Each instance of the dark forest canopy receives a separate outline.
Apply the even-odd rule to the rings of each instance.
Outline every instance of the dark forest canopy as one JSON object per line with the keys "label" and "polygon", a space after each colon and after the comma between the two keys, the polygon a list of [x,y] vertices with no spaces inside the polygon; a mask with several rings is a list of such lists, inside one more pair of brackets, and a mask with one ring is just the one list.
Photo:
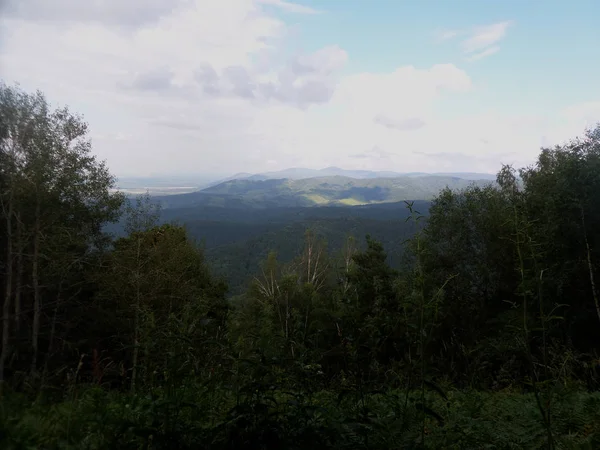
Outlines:
{"label": "dark forest canopy", "polygon": [[[189,448],[374,448],[600,448],[599,370],[600,290],[600,127],[560,147],[542,149],[535,165],[518,170],[505,166],[498,174],[496,185],[441,190],[426,212],[413,202],[395,206],[404,208],[395,243],[388,229],[386,246],[368,230],[369,216],[343,221],[344,207],[338,216],[296,222],[296,226],[261,230],[214,272],[203,249],[183,226],[162,222],[160,212],[147,197],[125,207],[107,167],[93,156],[84,120],[67,109],[52,109],[41,93],[29,94],[3,83],[0,87],[0,271],[2,314],[0,440],[2,448],[94,449]],[[227,299],[228,273],[247,277],[238,296]],[[106,225],[120,220],[127,231],[118,239],[104,233]],[[292,241],[297,243],[284,258],[272,251]],[[361,220],[355,236],[346,225]],[[238,259],[244,261],[245,268],[234,267]]]}

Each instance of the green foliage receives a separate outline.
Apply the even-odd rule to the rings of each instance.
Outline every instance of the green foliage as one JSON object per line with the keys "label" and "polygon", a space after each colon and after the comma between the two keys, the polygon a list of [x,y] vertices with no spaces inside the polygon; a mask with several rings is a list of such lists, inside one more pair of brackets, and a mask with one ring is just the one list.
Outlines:
{"label": "green foliage", "polygon": [[203,355],[202,348],[207,340],[217,338],[225,321],[227,306],[224,299],[226,289],[223,284],[213,279],[204,262],[202,253],[188,238],[184,229],[169,224],[140,231],[135,231],[129,236],[116,241],[112,252],[107,257],[106,268],[100,275],[100,287],[98,294],[100,301],[114,305],[114,312],[121,322],[117,327],[122,339],[114,345],[132,349],[132,385],[139,372],[147,385],[152,386],[155,378],[174,380],[183,374],[201,373],[211,361],[210,355]]}
{"label": "green foliage", "polygon": [[97,264],[98,256],[108,242],[101,230],[104,223],[116,220],[123,199],[120,194],[110,193],[115,182],[104,163],[96,160],[92,153],[85,122],[66,108],[52,110],[42,93],[29,94],[0,82],[0,198],[2,221],[0,236],[2,259],[0,278],[3,286],[2,335],[2,351],[0,357],[0,384],[7,371],[18,374],[16,378],[34,384],[44,383],[49,372],[64,363],[70,350],[55,353],[61,342],[70,340],[70,334],[80,323],[80,294],[89,290],[89,267]]}
{"label": "green foliage", "polygon": [[[153,392],[147,396],[112,393],[96,388],[86,389],[76,399],[67,399],[52,405],[32,404],[14,393],[5,398],[0,415],[0,436],[4,448],[89,449],[127,448],[180,449],[204,448],[211,449],[252,448],[257,449],[363,448],[382,449],[411,449],[419,446],[420,425],[414,405],[418,402],[418,396],[411,396],[406,407],[402,392],[390,390],[383,394],[372,394],[366,398],[364,406],[347,399],[340,400],[326,392],[317,393],[312,398],[256,385],[246,387],[238,403],[228,392],[214,397],[214,386],[191,385],[185,389],[168,392]],[[426,438],[424,448],[474,449],[485,448],[543,448],[545,432],[538,419],[533,395],[508,392],[492,393],[450,391],[447,403],[434,395],[428,396],[427,401],[446,412],[443,423],[430,416],[426,422]],[[600,443],[600,396],[596,393],[567,392],[559,394],[554,423],[560,449],[593,449]]]}

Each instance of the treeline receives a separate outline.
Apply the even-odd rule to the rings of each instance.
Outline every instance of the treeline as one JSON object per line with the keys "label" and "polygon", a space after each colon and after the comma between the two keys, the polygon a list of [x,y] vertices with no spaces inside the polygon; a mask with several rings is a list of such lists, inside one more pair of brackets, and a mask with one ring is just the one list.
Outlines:
{"label": "treeline", "polygon": [[[561,147],[542,150],[536,165],[517,171],[507,166],[498,173],[497,186],[472,187],[460,192],[445,190],[434,201],[426,219],[407,202],[414,233],[405,243],[402,265],[391,268],[383,245],[368,236],[364,245],[349,235],[341,252],[330,252],[319,234],[307,229],[301,251],[292,261],[280,262],[275,251],[257,268],[248,290],[233,301],[226,300],[227,284],[211,273],[202,251],[179,225],[158,225],[159,212],[148,197],[126,205],[105,165],[93,158],[85,122],[67,109],[52,109],[41,93],[28,94],[15,87],[0,85],[0,161],[2,321],[0,436],[1,448],[95,449],[106,448],[261,448],[570,448],[600,447],[600,418],[597,369],[600,316],[598,277],[600,210],[600,127]],[[102,232],[107,222],[125,221],[128,236],[114,239]]]}

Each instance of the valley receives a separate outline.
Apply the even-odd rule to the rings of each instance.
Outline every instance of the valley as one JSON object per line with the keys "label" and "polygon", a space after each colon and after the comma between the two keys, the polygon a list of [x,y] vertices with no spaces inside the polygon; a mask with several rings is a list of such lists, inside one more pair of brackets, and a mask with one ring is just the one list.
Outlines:
{"label": "valley", "polygon": [[[382,243],[388,251],[387,261],[393,268],[399,268],[403,259],[403,243],[414,233],[414,226],[405,222],[410,215],[404,201],[415,201],[415,209],[426,216],[430,201],[444,188],[459,190],[472,186],[483,187],[493,183],[493,177],[487,174],[427,174],[423,173],[405,174],[390,172],[356,171],[333,168],[320,170],[292,169],[255,175],[240,174],[191,192],[164,194],[168,180],[163,180],[155,191],[147,190],[153,202],[161,206],[161,223],[176,223],[184,226],[191,237],[200,243],[216,275],[223,277],[229,286],[228,296],[240,295],[246,289],[270,251],[275,251],[281,260],[289,263],[302,247],[306,230],[312,230],[327,242],[329,251],[338,254],[349,236],[356,239],[360,249],[364,244],[364,238],[368,234]],[[144,188],[130,181],[128,185],[131,192],[141,192]],[[111,231],[120,234],[123,228],[113,227]],[[144,180],[148,185],[152,180]]]}

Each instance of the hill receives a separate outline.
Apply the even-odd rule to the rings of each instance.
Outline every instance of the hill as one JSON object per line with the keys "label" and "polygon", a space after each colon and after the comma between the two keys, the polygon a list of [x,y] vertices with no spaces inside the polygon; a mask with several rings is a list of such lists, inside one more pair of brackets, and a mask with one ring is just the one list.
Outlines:
{"label": "hill", "polygon": [[329,167],[321,169],[292,168],[276,171],[257,173],[240,172],[230,176],[203,173],[195,174],[156,175],[146,176],[122,176],[118,178],[116,190],[122,191],[130,197],[148,192],[154,196],[162,196],[191,193],[235,180],[259,181],[285,179],[294,180],[340,176],[358,179],[371,179],[409,177],[415,178],[432,176],[458,178],[466,180],[495,180],[495,175],[484,173],[434,173],[430,174],[422,172],[404,173],[389,171],[350,170],[333,167]]}
{"label": "hill", "polygon": [[[221,182],[230,181],[236,179],[261,180],[276,179],[288,179],[297,180],[309,178],[314,178],[336,176],[341,176],[360,179],[389,178],[403,177],[408,176],[412,177],[433,176],[443,176],[456,177],[471,180],[495,180],[495,174],[481,173],[431,173],[419,172],[405,173],[392,171],[352,170],[332,166],[321,169],[295,168],[290,168],[278,171],[273,171],[255,174],[247,173],[239,173],[221,180]],[[219,184],[219,182],[215,182],[214,184]]]}
{"label": "hill", "polygon": [[231,208],[254,208],[305,207],[330,205],[349,206],[397,202],[409,199],[430,200],[444,188],[463,189],[472,184],[481,185],[490,184],[490,180],[473,180],[451,176],[426,175],[420,176],[402,176],[390,178],[354,178],[337,175],[333,176],[297,179],[284,178],[259,180],[251,179],[239,179],[231,180],[191,193],[157,197],[163,208],[186,208],[204,206]]}

